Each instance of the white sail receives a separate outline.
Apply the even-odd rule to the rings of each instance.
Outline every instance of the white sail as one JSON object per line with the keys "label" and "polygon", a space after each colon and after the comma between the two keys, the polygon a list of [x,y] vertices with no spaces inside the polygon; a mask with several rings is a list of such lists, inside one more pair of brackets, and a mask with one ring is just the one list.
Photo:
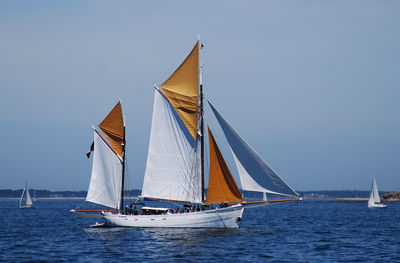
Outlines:
{"label": "white sail", "polygon": [[87,201],[99,204],[118,209],[120,208],[121,189],[122,181],[121,177],[122,175],[122,164],[119,158],[95,131],[94,134],[94,151],[93,164],[90,183],[86,200]]}
{"label": "white sail", "polygon": [[298,196],[298,194],[277,175],[262,159],[239,135],[217,111],[209,101],[209,103],[227,139],[232,151],[237,166],[242,187],[243,190],[264,192],[289,196]]}
{"label": "white sail", "polygon": [[25,188],[24,188],[19,202],[19,206],[21,207],[24,199],[25,193]]}
{"label": "white sail", "polygon": [[26,191],[25,189],[26,197],[26,206],[30,206],[33,205],[32,200],[30,196],[29,190],[27,184],[26,185]]}
{"label": "white sail", "polygon": [[145,175],[142,190],[142,197],[172,200],[192,202],[196,203],[201,202],[201,182],[200,159],[200,150],[198,146],[198,141],[195,141],[174,109],[163,95],[157,90],[155,90],[152,123],[148,153]]}
{"label": "white sail", "polygon": [[30,196],[28,186],[26,182],[26,185],[24,189],[23,190],[19,203],[19,207],[22,208],[34,208],[32,200]]}
{"label": "white sail", "polygon": [[375,177],[374,176],[372,183],[371,190],[368,202],[369,207],[370,206],[376,204],[381,204],[380,199],[378,191]]}

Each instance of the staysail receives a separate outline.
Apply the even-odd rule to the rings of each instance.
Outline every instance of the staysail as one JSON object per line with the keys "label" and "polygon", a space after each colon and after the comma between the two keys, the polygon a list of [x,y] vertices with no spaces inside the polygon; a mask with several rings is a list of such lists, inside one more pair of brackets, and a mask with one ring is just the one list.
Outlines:
{"label": "staysail", "polygon": [[209,140],[210,160],[210,164],[209,181],[207,194],[206,199],[206,203],[209,204],[225,202],[239,202],[243,201],[240,191],[237,186],[231,174],[227,165],[224,160],[222,155],[210,130],[208,128]]}
{"label": "staysail", "polygon": [[219,113],[209,101],[209,104],[225,135],[231,148],[238,170],[242,188],[243,190],[254,191],[290,196],[300,196],[278,176],[262,159],[239,135]]}
{"label": "staysail", "polygon": [[152,123],[148,153],[145,175],[142,190],[142,197],[189,202],[201,203],[201,184],[200,161],[200,149],[198,140],[194,140],[187,128],[175,110],[163,94],[159,90],[155,90]]}

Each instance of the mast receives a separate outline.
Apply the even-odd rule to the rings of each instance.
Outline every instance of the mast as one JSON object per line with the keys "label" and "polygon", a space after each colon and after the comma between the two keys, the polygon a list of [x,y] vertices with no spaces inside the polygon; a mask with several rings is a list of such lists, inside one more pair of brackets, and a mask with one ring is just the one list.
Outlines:
{"label": "mast", "polygon": [[[201,152],[201,186],[202,194],[201,199],[202,197],[202,203],[206,202],[205,201],[205,193],[204,172],[204,132],[203,103],[203,92],[202,75],[201,56],[199,56],[199,65],[200,91],[200,103],[199,107],[200,121],[200,132]],[[199,54],[202,46],[202,44],[199,43]]]}
{"label": "mast", "polygon": [[124,125],[123,130],[124,137],[123,135],[122,150],[122,162],[121,160],[122,166],[122,175],[121,192],[120,211],[121,215],[123,212],[124,206],[124,189],[125,171],[125,147],[126,143],[125,128],[125,117],[124,115],[123,121]]}

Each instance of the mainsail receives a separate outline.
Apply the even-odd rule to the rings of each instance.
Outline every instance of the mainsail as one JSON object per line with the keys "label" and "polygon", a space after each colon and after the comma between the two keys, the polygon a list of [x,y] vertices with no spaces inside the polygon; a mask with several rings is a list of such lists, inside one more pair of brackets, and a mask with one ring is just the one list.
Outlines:
{"label": "mainsail", "polygon": [[120,158],[111,148],[95,129],[94,132],[94,149],[93,164],[90,183],[86,200],[87,201],[99,204],[118,209],[120,208],[120,196],[122,185],[122,163]]}
{"label": "mainsail", "polygon": [[30,206],[33,205],[33,204],[29,191],[27,183],[26,184],[26,193],[25,191],[26,195],[26,206]]}
{"label": "mainsail", "polygon": [[242,188],[243,190],[265,192],[267,193],[298,197],[299,195],[276,174],[262,159],[239,135],[219,113],[209,101],[209,104],[225,135],[232,151],[238,170]]}
{"label": "mainsail", "polygon": [[198,140],[194,140],[178,114],[163,94],[159,90],[155,90],[154,97],[154,104],[151,130],[147,161],[145,175],[142,190],[142,197],[170,200],[201,203],[201,184],[200,161],[200,149]]}
{"label": "mainsail", "polygon": [[201,149],[197,134],[199,113],[199,42],[197,42],[191,52],[179,67],[165,82],[161,84],[161,89],[156,88],[154,99],[154,103],[152,123],[146,168],[142,191],[143,197],[177,201],[198,203],[202,201]]}
{"label": "mainsail", "polygon": [[210,129],[208,129],[209,139],[210,160],[210,164],[209,181],[207,194],[206,201],[207,204],[219,203],[224,202],[239,202],[243,201],[240,191],[237,187],[235,182],[232,176],[226,163],[225,162],[221,153],[212,134]]}
{"label": "mainsail", "polygon": [[87,201],[106,206],[118,209],[122,209],[124,165],[125,130],[121,104],[119,101],[116,105],[106,117],[99,125],[99,127],[103,132],[107,140],[101,136],[99,132],[94,128],[94,153],[92,170],[90,183],[86,200]]}

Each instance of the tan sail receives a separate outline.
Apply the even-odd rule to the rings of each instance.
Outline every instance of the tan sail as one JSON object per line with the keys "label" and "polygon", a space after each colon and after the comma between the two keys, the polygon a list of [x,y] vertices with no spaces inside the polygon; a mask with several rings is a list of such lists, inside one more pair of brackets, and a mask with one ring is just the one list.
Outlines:
{"label": "tan sail", "polygon": [[124,137],[125,137],[124,132],[124,123],[123,119],[121,103],[119,101],[116,105],[102,122],[98,125],[105,135],[113,150],[121,157],[122,157]]}
{"label": "tan sail", "polygon": [[243,201],[241,194],[227,166],[210,130],[208,128],[209,137],[210,159],[210,167],[209,182],[206,200],[206,203],[209,204],[225,202],[239,202]]}
{"label": "tan sail", "polygon": [[185,124],[195,141],[197,137],[197,123],[198,111],[199,89],[199,41],[198,41],[191,52],[179,67],[161,86],[163,92],[177,112],[180,117]]}

